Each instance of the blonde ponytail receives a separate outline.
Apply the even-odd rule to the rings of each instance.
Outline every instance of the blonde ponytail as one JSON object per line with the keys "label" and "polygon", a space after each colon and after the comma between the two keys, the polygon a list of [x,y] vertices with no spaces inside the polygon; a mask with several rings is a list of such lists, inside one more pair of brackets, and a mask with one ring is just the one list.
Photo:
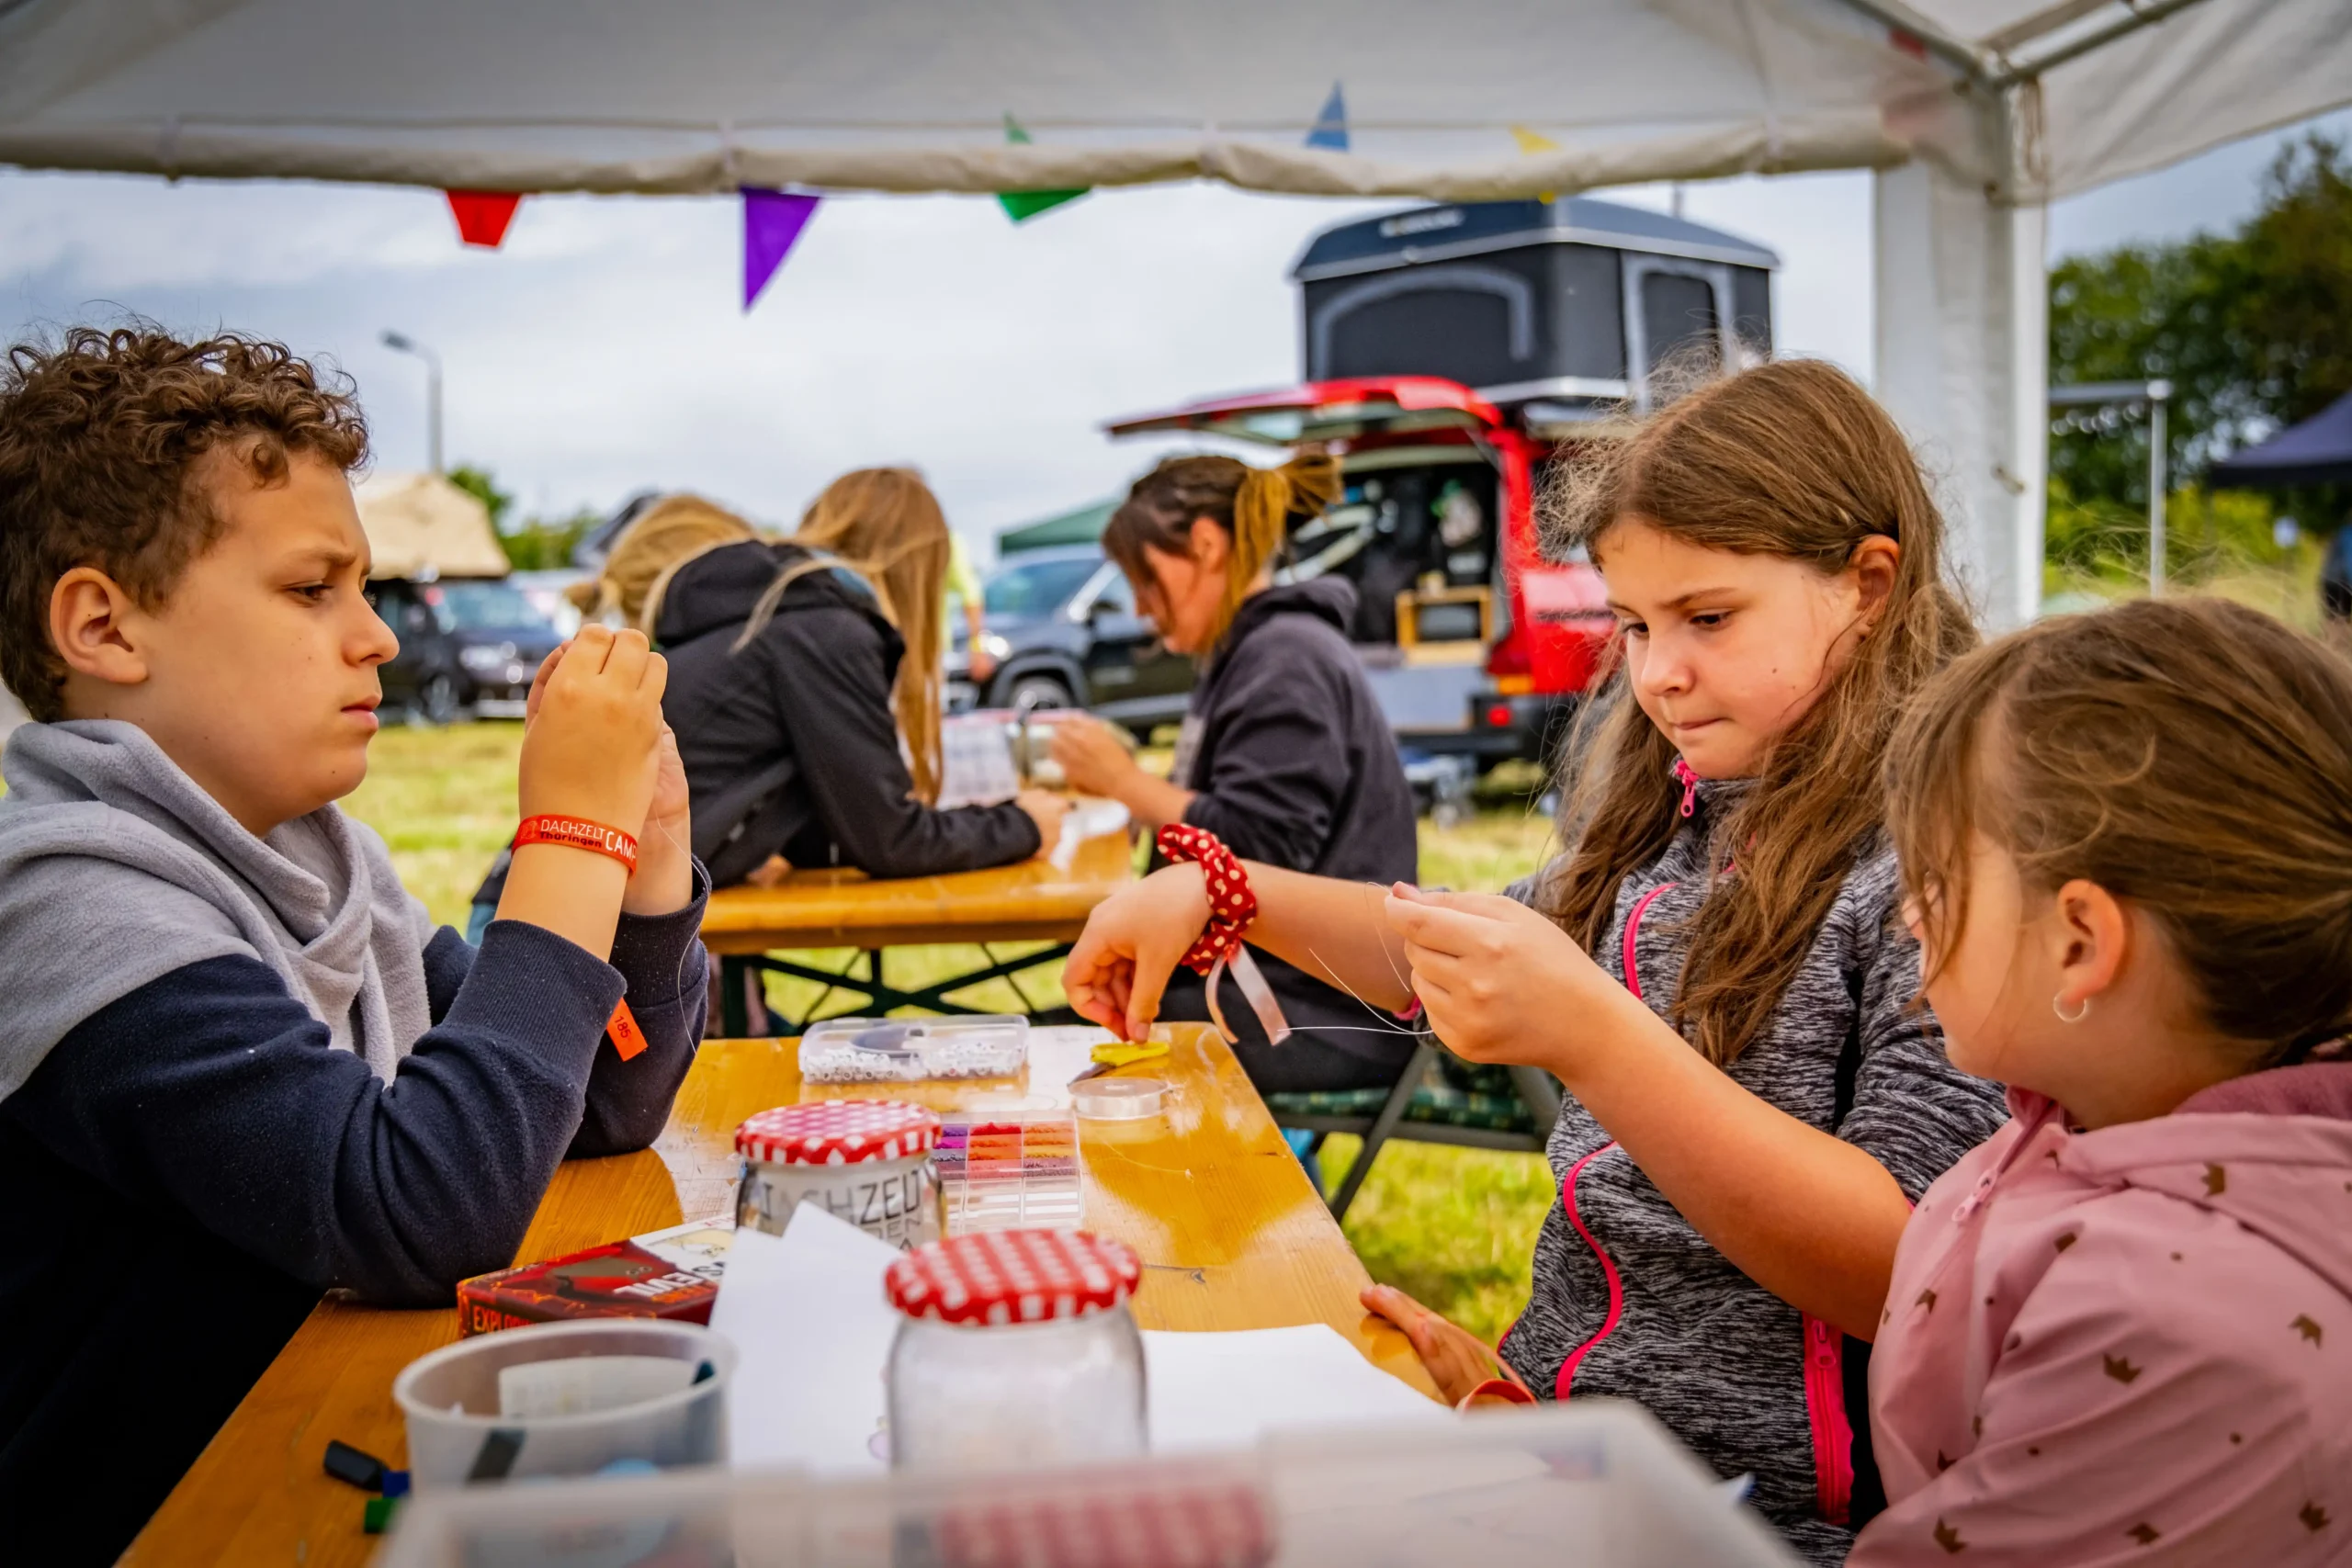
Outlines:
{"label": "blonde ponytail", "polygon": [[1277,468],[1250,468],[1240,480],[1233,501],[1233,548],[1228,559],[1226,592],[1214,629],[1212,643],[1223,635],[1261,575],[1280,552],[1287,537],[1288,519],[1294,514],[1311,517],[1319,514],[1340,492],[1337,461],[1318,450],[1301,453]]}

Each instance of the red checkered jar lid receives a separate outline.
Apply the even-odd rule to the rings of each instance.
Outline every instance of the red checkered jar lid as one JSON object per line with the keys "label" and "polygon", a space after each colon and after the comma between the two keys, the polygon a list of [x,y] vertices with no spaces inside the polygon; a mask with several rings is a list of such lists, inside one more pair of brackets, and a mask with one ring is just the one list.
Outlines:
{"label": "red checkered jar lid", "polygon": [[918,1105],[895,1100],[854,1099],[812,1101],[764,1111],[744,1121],[735,1133],[736,1150],[755,1162],[797,1165],[846,1165],[876,1160],[892,1160],[930,1153],[938,1144],[941,1122],[936,1113]]}
{"label": "red checkered jar lid", "polygon": [[906,1315],[961,1325],[998,1325],[1075,1318],[1116,1308],[1132,1296],[1142,1267],[1136,1253],[1122,1243],[1080,1232],[1033,1229],[964,1235],[926,1245],[894,1260],[886,1272],[886,1291],[892,1304]]}

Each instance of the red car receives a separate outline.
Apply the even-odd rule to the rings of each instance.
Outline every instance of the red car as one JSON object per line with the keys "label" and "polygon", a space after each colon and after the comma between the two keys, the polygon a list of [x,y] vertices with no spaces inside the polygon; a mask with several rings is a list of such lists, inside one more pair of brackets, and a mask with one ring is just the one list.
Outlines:
{"label": "red car", "polygon": [[1544,759],[1575,702],[1588,688],[1612,626],[1599,573],[1583,559],[1547,560],[1540,547],[1534,501],[1553,444],[1523,421],[1453,380],[1417,376],[1378,376],[1329,380],[1216,400],[1110,424],[1114,435],[1187,430],[1279,447],[1320,442],[1340,458],[1347,489],[1340,504],[1293,536],[1294,578],[1340,571],[1357,584],[1361,603],[1351,634],[1402,745],[1431,755],[1468,756],[1483,769],[1508,758]]}

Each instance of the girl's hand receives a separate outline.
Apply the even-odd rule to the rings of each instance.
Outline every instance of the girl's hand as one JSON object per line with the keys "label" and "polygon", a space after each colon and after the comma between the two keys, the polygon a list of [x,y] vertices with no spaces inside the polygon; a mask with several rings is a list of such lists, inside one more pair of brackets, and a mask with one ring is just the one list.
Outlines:
{"label": "girl's hand", "polygon": [[1025,789],[1017,794],[1014,803],[1032,819],[1038,831],[1040,841],[1035,857],[1050,856],[1057,843],[1069,807],[1068,799],[1057,794],[1041,789]]}
{"label": "girl's hand", "polygon": [[1425,1307],[1393,1286],[1373,1285],[1360,1292],[1360,1303],[1368,1311],[1391,1322],[1406,1334],[1447,1405],[1457,1406],[1483,1383],[1498,1377],[1516,1384],[1520,1382],[1493,1349],[1469,1332]]}
{"label": "girl's hand", "polygon": [[1055,718],[1050,750],[1053,760],[1061,766],[1070,788],[1078,793],[1116,799],[1122,784],[1141,770],[1127,750],[1107,727],[1089,717],[1072,715]]}
{"label": "girl's hand", "polygon": [[1165,983],[1182,957],[1206,927],[1211,910],[1200,866],[1188,863],[1169,866],[1119,891],[1096,907],[1067,962],[1062,979],[1070,1006],[1083,1017],[1131,1042],[1144,1041],[1156,1017]]}
{"label": "girl's hand", "polygon": [[1555,1066],[1560,1029],[1617,987],[1570,937],[1548,918],[1503,896],[1425,892],[1400,883],[1393,887],[1384,906],[1392,927],[1404,940],[1415,993],[1422,1002],[1432,1028],[1450,1049],[1469,1060]]}

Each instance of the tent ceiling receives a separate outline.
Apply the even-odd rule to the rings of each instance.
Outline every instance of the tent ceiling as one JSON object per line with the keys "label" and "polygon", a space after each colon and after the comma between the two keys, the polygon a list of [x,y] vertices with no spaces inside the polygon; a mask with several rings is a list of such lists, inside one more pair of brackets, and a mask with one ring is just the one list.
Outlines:
{"label": "tent ceiling", "polygon": [[[1216,0],[1174,7],[1129,0],[1038,0],[984,7],[929,0],[0,0],[0,163],[195,175],[313,177],[523,190],[720,191],[743,184],[972,191],[1212,177],[1256,189],[1469,198],[1530,195],[1643,179],[1897,164],[1917,153],[2030,197],[2072,191],[2352,100],[2352,0],[2199,0],[2145,27],[2118,0],[1464,0],[1434,11],[1422,0],[1305,0],[1279,6]],[[2051,71],[2018,115],[2023,177],[2013,178],[1995,106],[2002,73],[2119,25],[2138,28]],[[1354,151],[1309,151],[1301,142],[1335,80],[1344,83]],[[1519,154],[1514,126],[1558,142],[1555,152]],[[1029,147],[1005,145],[1007,112],[1036,138]],[[2181,0],[2137,0],[2152,15]]]}

